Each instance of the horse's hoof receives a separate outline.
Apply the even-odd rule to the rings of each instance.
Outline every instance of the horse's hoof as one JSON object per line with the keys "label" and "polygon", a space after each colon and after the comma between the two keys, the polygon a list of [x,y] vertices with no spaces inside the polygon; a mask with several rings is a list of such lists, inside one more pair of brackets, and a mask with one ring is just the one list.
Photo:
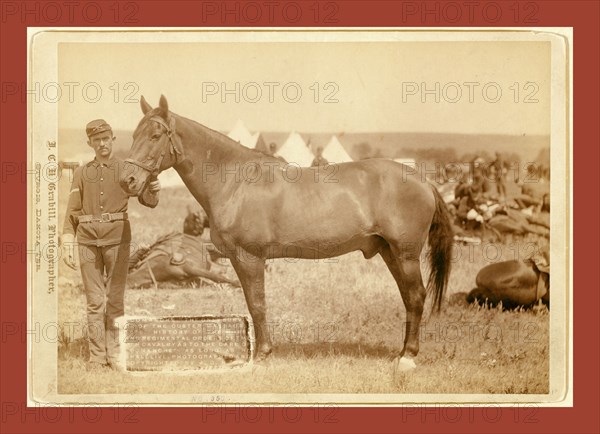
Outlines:
{"label": "horse's hoof", "polygon": [[254,359],[255,362],[263,362],[268,359],[273,349],[269,348],[267,349],[263,349],[258,351],[255,356]]}
{"label": "horse's hoof", "polygon": [[406,372],[411,371],[416,368],[416,365],[413,359],[404,356],[395,360],[395,372]]}

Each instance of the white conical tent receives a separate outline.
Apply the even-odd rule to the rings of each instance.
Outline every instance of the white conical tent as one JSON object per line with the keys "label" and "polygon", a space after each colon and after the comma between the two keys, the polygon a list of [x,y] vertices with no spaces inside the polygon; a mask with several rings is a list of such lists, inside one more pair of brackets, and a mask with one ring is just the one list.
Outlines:
{"label": "white conical tent", "polygon": [[275,155],[284,158],[289,163],[294,163],[302,167],[310,167],[314,159],[314,156],[300,135],[295,131],[290,134],[285,142]]}
{"label": "white conical tent", "polygon": [[255,147],[257,141],[260,133],[256,133],[252,135],[241,120],[238,120],[235,125],[233,129],[228,133],[228,137],[238,142],[244,146],[251,149]]}
{"label": "white conical tent", "polygon": [[334,135],[325,147],[323,151],[322,156],[330,163],[342,163],[354,161],[353,160],[341,144],[336,136]]}

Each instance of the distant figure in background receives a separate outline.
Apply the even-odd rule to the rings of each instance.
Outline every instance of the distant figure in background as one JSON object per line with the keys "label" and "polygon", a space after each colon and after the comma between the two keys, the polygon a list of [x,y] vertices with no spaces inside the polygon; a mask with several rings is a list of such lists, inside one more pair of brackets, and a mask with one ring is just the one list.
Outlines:
{"label": "distant figure in background", "polygon": [[313,161],[312,162],[311,167],[325,166],[325,165],[329,164],[327,160],[322,156],[323,150],[324,149],[320,146],[319,146],[316,151],[316,155]]}
{"label": "distant figure in background", "polygon": [[495,151],[496,159],[492,163],[491,168],[493,168],[496,176],[494,176],[500,200],[503,201],[506,199],[505,171],[505,164],[501,154],[499,151]]}
{"label": "distant figure in background", "polygon": [[240,288],[240,282],[236,279],[230,279],[225,276],[218,261],[225,257],[215,247],[210,240],[205,239],[204,234],[208,235],[205,229],[209,227],[208,220],[204,211],[194,211],[188,207],[188,214],[184,221],[184,232],[173,232],[158,238],[152,246],[138,249],[129,262],[129,276],[128,281],[130,286],[143,286],[152,285],[156,287],[158,282],[169,281],[179,281],[188,279],[201,278],[207,279],[217,283],[226,283]]}
{"label": "distant figure in background", "polygon": [[192,207],[188,205],[188,214],[184,220],[183,233],[185,234],[202,237],[205,241],[210,241],[210,231],[205,231],[205,229],[209,229],[209,222],[208,217],[205,211],[201,208],[195,212]]}
{"label": "distant figure in background", "polygon": [[455,192],[455,196],[456,198],[453,203],[456,209],[456,215],[465,226],[465,229],[473,229],[479,226],[479,224],[483,222],[482,216],[477,212],[478,206],[482,201],[482,191],[481,182],[473,182],[471,183],[462,183],[457,186]]}
{"label": "distant figure in background", "polygon": [[[487,178],[484,169],[485,161],[480,157],[476,157],[472,163],[472,190],[479,195],[485,195],[487,196],[491,189]],[[478,200],[482,200],[479,197]]]}
{"label": "distant figure in background", "polygon": [[550,212],[550,186],[548,182],[535,181],[535,182],[524,183],[520,186],[522,194],[513,196],[515,201],[521,208],[533,207],[541,211]]}
{"label": "distant figure in background", "polygon": [[550,167],[548,166],[544,166],[543,169],[542,176],[548,181],[550,181]]}
{"label": "distant figure in background", "polygon": [[275,142],[271,142],[269,146],[269,154],[272,156],[274,156],[277,150],[277,144]]}
{"label": "distant figure in background", "polygon": [[275,142],[271,142],[269,145],[268,155],[278,159],[279,160],[284,163],[288,163],[287,162],[283,157],[275,155],[277,151],[277,145]]}

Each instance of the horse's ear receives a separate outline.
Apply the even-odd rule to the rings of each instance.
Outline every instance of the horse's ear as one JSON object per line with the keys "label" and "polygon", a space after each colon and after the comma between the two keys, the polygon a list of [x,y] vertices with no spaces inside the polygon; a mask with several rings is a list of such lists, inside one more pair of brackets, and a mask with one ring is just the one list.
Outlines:
{"label": "horse's ear", "polygon": [[152,108],[142,95],[140,102],[141,108],[144,115],[148,113],[148,112],[152,110]]}
{"label": "horse's ear", "polygon": [[166,120],[168,117],[169,110],[168,107],[168,103],[166,97],[162,94],[159,101],[160,115]]}

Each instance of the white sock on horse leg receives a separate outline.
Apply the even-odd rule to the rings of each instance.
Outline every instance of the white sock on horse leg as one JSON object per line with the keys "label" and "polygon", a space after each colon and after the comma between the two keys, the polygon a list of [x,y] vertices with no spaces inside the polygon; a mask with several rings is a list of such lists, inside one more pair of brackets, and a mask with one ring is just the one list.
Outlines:
{"label": "white sock on horse leg", "polygon": [[404,356],[397,360],[396,369],[398,372],[408,371],[416,368],[416,365],[413,359],[405,356]]}

